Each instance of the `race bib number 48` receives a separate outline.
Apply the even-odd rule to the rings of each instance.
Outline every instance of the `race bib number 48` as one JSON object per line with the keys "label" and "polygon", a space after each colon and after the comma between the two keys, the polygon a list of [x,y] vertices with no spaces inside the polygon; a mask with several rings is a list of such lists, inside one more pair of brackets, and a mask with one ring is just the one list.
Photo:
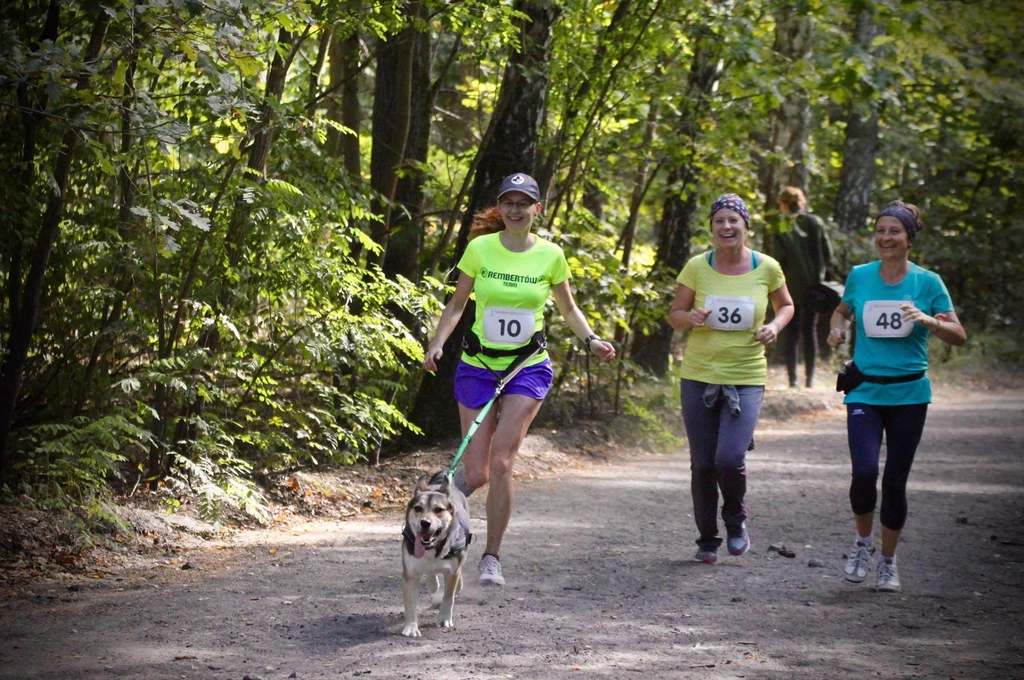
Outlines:
{"label": "race bib number 48", "polygon": [[501,307],[487,307],[484,312],[483,323],[484,339],[490,343],[514,345],[522,345],[528,342],[535,332],[535,315],[533,310],[528,309]]}
{"label": "race bib number 48", "polygon": [[733,331],[749,330],[753,328],[755,307],[754,299],[749,297],[733,297],[708,295],[705,300],[705,307],[711,312],[706,321],[707,326],[718,330]]}
{"label": "race bib number 48", "polygon": [[885,301],[866,301],[862,315],[862,320],[867,337],[878,338],[898,338],[907,337],[913,331],[914,323],[903,319],[904,312],[899,308],[906,301],[883,300]]}

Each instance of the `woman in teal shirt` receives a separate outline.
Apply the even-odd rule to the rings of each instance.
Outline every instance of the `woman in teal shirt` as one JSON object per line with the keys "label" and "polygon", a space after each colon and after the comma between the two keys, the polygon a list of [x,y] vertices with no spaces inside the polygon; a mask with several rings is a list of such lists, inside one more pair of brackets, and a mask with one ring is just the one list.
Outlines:
{"label": "woman in teal shirt", "polygon": [[928,366],[927,341],[930,334],[949,344],[960,346],[966,342],[966,332],[958,320],[945,285],[938,275],[909,261],[909,252],[923,224],[917,206],[895,201],[880,212],[876,220],[874,244],[881,260],[853,268],[847,280],[842,301],[831,317],[829,343],[834,348],[846,341],[849,321],[855,322],[854,366],[863,380],[846,394],[848,437],[852,463],[850,498],[858,534],[845,563],[845,579],[858,584],[865,579],[874,547],[873,524],[877,494],[880,450],[884,432],[887,449],[880,514],[882,544],[877,566],[876,590],[890,593],[901,590],[896,564],[896,547],[907,516],[906,488],[912,462],[923,432],[931,391],[926,372]]}

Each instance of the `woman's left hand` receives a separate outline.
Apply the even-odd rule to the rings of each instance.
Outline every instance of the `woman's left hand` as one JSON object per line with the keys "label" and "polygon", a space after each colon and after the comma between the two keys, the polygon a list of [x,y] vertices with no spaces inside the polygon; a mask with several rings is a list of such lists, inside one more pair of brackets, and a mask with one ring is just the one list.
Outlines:
{"label": "woman's left hand", "polygon": [[590,351],[606,363],[612,361],[616,355],[615,347],[609,342],[597,339],[590,342]]}
{"label": "woman's left hand", "polygon": [[942,323],[935,317],[928,315],[916,308],[913,304],[908,303],[900,305],[900,309],[903,310],[903,320],[920,324],[930,332],[936,332]]}
{"label": "woman's left hand", "polygon": [[778,340],[778,331],[774,323],[770,323],[758,328],[755,332],[755,340],[762,343],[766,348]]}

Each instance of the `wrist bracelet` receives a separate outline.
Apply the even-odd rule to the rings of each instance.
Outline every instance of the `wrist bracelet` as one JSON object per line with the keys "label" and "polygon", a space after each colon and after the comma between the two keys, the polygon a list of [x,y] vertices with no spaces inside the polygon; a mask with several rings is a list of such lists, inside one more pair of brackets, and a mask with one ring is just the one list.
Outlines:
{"label": "wrist bracelet", "polygon": [[590,351],[591,342],[595,340],[600,340],[599,336],[595,334],[591,334],[585,338],[583,342],[588,352]]}

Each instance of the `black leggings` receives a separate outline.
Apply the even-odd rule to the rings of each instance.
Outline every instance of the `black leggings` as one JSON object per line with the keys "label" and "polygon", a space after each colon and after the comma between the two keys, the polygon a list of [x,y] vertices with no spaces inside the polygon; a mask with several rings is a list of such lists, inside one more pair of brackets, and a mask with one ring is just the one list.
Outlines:
{"label": "black leggings", "polygon": [[809,384],[813,378],[815,362],[818,349],[817,334],[817,323],[819,316],[812,306],[808,304],[794,305],[794,316],[783,332],[783,346],[789,381],[791,385],[797,384],[797,369],[799,345],[802,340],[804,354],[805,376]]}
{"label": "black leggings", "polygon": [[852,464],[852,479],[850,489],[850,501],[855,515],[863,515],[874,511],[877,500],[877,486],[880,452],[884,432],[887,452],[882,484],[881,523],[886,528],[897,531],[903,528],[907,515],[906,487],[914,457],[923,432],[928,404],[919,404],[896,406],[883,406],[849,403],[847,407],[848,438]]}

